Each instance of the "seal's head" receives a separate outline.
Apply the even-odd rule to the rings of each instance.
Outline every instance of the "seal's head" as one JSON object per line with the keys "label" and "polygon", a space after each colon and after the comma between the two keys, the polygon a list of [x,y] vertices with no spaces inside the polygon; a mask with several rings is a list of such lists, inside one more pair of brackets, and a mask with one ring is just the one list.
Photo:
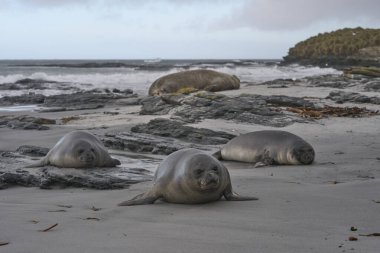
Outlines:
{"label": "seal's head", "polygon": [[205,154],[198,154],[193,156],[188,164],[189,164],[186,169],[186,173],[188,181],[188,184],[190,188],[195,191],[204,192],[212,191],[218,189],[221,185],[221,178],[223,175],[222,169],[223,169],[222,165],[215,159]]}
{"label": "seal's head", "polygon": [[309,145],[306,143],[302,143],[298,145],[297,146],[298,142],[293,149],[291,153],[291,156],[300,163],[303,164],[311,164],[314,160],[315,156],[315,152],[313,148]]}
{"label": "seal's head", "polygon": [[90,143],[82,140],[77,142],[76,142],[72,150],[73,150],[73,156],[77,161],[80,166],[76,166],[79,167],[95,167],[97,163],[98,165],[98,160],[99,154],[98,156],[97,149]]}

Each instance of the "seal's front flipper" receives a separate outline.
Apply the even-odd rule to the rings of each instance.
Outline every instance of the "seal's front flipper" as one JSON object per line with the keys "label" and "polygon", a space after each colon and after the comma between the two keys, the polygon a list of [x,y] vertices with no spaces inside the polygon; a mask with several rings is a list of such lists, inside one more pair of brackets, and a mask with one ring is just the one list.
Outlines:
{"label": "seal's front flipper", "polygon": [[30,168],[43,167],[49,165],[49,162],[45,159],[44,158],[38,161],[33,163],[26,166],[24,167],[26,168]]}
{"label": "seal's front flipper", "polygon": [[130,200],[128,200],[118,204],[118,206],[127,206],[138,205],[142,205],[153,204],[156,200],[160,198],[147,192],[148,193],[143,193],[136,196]]}
{"label": "seal's front flipper", "polygon": [[258,168],[267,166],[269,165],[263,162],[258,162],[254,164],[254,168]]}
{"label": "seal's front flipper", "polygon": [[112,166],[122,165],[121,164],[121,162],[117,159],[111,158],[112,160]]}
{"label": "seal's front flipper", "polygon": [[232,189],[231,185],[229,184],[226,189],[223,193],[224,196],[226,200],[231,201],[246,201],[257,200],[259,199],[255,197],[245,196],[241,196],[233,192]]}
{"label": "seal's front flipper", "polygon": [[231,193],[233,194],[225,195],[223,196],[227,199],[225,200],[232,201],[245,201],[258,200],[258,198],[254,197],[246,196],[242,196],[235,194],[237,193]]}

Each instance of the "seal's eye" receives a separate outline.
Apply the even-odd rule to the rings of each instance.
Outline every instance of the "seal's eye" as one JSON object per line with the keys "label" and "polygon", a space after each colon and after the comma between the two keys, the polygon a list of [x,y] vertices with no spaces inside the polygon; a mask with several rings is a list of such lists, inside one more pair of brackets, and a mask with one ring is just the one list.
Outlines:
{"label": "seal's eye", "polygon": [[85,151],[83,149],[79,149],[78,152],[80,154],[81,154]]}
{"label": "seal's eye", "polygon": [[89,149],[92,151],[90,152],[94,152],[95,154],[95,152],[94,148]]}
{"label": "seal's eye", "polygon": [[202,169],[197,169],[196,171],[195,169],[195,174],[199,176],[200,175],[204,172],[203,171]]}
{"label": "seal's eye", "polygon": [[214,173],[218,174],[219,170],[218,171],[218,167],[214,167],[211,169]]}

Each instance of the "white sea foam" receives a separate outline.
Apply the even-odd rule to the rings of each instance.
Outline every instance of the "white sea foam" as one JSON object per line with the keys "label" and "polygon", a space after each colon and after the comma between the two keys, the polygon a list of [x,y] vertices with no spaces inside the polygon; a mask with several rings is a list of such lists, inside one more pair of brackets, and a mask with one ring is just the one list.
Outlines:
{"label": "white sea foam", "polygon": [[14,106],[4,107],[0,107],[0,111],[12,112],[25,111],[34,111],[38,109],[39,107],[36,105],[24,105],[22,106]]}
{"label": "white sea foam", "polygon": [[[142,94],[146,94],[149,87],[156,79],[162,76],[184,70],[182,66],[177,65],[169,70],[138,70],[130,68],[96,69],[71,70],[67,68],[61,71],[57,70],[46,72],[40,71],[27,74],[20,74],[0,75],[0,85],[6,83],[13,83],[24,78],[36,79],[66,83],[81,89],[105,88],[114,89],[112,88],[125,89],[129,88],[136,92]],[[288,79],[296,79],[314,75],[335,74],[340,74],[341,72],[331,68],[305,67],[297,65],[286,66],[255,64],[234,66],[233,64],[224,64],[220,65],[206,64],[199,64],[189,69],[196,69],[201,68],[212,69],[239,77],[242,82],[259,82],[272,80],[281,78]],[[6,95],[19,95],[31,92],[29,89],[22,91],[0,91],[0,97]],[[49,95],[62,93],[62,90],[34,90],[34,92]]]}

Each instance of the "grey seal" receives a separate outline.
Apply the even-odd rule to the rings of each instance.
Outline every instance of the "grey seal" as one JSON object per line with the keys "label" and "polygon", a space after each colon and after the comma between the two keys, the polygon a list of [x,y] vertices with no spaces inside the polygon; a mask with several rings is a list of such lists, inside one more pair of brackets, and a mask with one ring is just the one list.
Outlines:
{"label": "grey seal", "polygon": [[130,200],[120,203],[119,206],[129,206],[136,205],[153,204],[156,200],[161,199],[165,202],[183,204],[200,204],[219,200],[223,195],[226,200],[235,201],[258,200],[254,197],[246,197],[235,194],[232,190],[231,182],[229,173],[226,167],[219,161],[210,155],[196,149],[182,149],[171,154],[163,160],[163,162],[159,165],[154,177],[154,183],[152,188],[146,192],[136,196]]}
{"label": "grey seal", "polygon": [[189,89],[194,91],[199,90],[204,90],[213,92],[218,91],[234,89],[240,89],[240,80],[234,75],[230,75],[223,73],[211,70],[197,69],[199,70],[194,70],[184,71],[167,75],[159,78],[153,82],[149,89],[148,93],[152,96],[178,92],[182,89]]}
{"label": "grey seal", "polygon": [[72,168],[106,167],[113,167],[120,164],[119,160],[111,158],[103,144],[95,136],[88,132],[84,131],[72,131],[61,138],[56,144],[47,154],[47,155],[38,162],[26,167],[43,167],[41,166],[51,165],[59,167]]}
{"label": "grey seal", "polygon": [[311,164],[314,160],[315,156],[315,152],[312,146],[300,137],[289,132],[276,130],[265,130],[261,131],[256,131],[241,135],[234,138],[224,145],[220,152],[215,153],[214,156],[220,159],[237,161],[251,163],[255,163],[257,167],[263,165],[284,164],[284,165]]}

